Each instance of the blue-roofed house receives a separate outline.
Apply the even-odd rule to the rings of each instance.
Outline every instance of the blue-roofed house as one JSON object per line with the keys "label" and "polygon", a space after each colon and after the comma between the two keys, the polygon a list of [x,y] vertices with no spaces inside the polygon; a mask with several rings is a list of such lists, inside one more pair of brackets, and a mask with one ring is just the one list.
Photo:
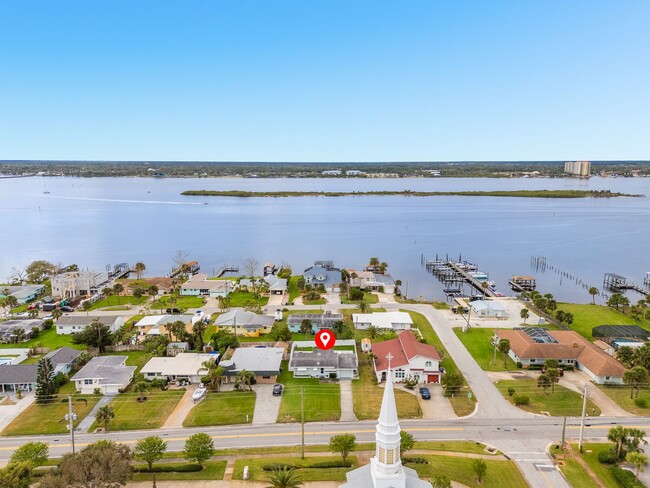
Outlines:
{"label": "blue-roofed house", "polygon": [[306,284],[309,284],[315,287],[323,285],[327,292],[337,292],[340,290],[341,274],[341,270],[334,267],[332,261],[317,261],[314,265],[308,268],[304,271],[303,276]]}

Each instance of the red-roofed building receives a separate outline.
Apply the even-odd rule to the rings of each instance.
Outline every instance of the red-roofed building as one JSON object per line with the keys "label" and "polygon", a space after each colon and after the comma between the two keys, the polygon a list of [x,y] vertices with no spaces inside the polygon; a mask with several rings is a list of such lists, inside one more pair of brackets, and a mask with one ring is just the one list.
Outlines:
{"label": "red-roofed building", "polygon": [[440,355],[433,346],[421,343],[416,338],[412,331],[401,331],[396,339],[380,342],[373,345],[373,352],[376,357],[374,361],[374,367],[378,382],[384,382],[389,361],[387,355],[391,354],[390,364],[395,382],[402,382],[406,379],[413,378],[419,383],[439,383],[442,375],[440,368]]}

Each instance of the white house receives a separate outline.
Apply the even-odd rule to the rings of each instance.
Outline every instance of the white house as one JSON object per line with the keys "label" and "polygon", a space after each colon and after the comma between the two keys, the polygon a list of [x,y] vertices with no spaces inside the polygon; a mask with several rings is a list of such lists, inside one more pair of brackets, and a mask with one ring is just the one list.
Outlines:
{"label": "white house", "polygon": [[287,279],[279,278],[275,275],[269,274],[270,275],[265,275],[263,279],[265,280],[269,287],[269,294],[275,294],[284,295],[287,291],[288,288],[287,283]]}
{"label": "white house", "polygon": [[187,281],[181,285],[180,294],[184,296],[208,296],[212,298],[225,297],[234,290],[234,283],[230,280],[208,280],[208,275],[199,273],[199,274],[194,275]]}
{"label": "white house", "polygon": [[372,271],[359,271],[351,269],[347,271],[351,276],[354,275],[354,277],[350,279],[351,286],[357,287],[363,290],[376,291],[382,291],[388,294],[394,294],[396,290],[395,280],[388,274],[376,273]]}
{"label": "white house", "polygon": [[125,363],[128,358],[127,356],[99,356],[93,358],[76,373],[71,379],[75,384],[77,392],[84,394],[93,394],[95,389],[99,389],[100,393],[105,395],[116,394],[122,389],[126,388],[132,380],[136,367],[134,366],[126,366]]}
{"label": "white house", "polygon": [[158,379],[166,379],[170,381],[186,381],[190,383],[196,384],[200,383],[201,378],[206,375],[208,371],[204,364],[206,362],[213,362],[219,357],[218,354],[209,354],[187,353],[182,352],[172,357],[153,357],[144,365],[140,372],[149,380]]}
{"label": "white house", "polygon": [[97,316],[77,315],[73,316],[69,315],[61,316],[56,323],[56,334],[71,334],[80,332],[93,322],[99,322],[108,326],[111,332],[115,332],[123,326],[125,322],[125,317],[121,316]]}
{"label": "white house", "polygon": [[240,371],[244,370],[255,373],[256,382],[260,384],[269,383],[275,383],[278,375],[280,374],[281,364],[284,354],[285,349],[276,347],[238,347],[234,352],[231,358],[227,360],[222,360],[219,365],[226,369],[225,376],[225,380],[234,382],[234,379]]}
{"label": "white house", "polygon": [[413,327],[413,322],[410,315],[405,312],[376,312],[378,313],[364,314],[353,314],[352,317],[356,329],[367,329],[371,326],[381,329],[404,330],[409,330]]}
{"label": "white house", "polygon": [[504,318],[508,318],[507,310],[500,302],[492,300],[476,300],[469,303],[473,313],[480,317]]}
{"label": "white house", "polygon": [[376,357],[374,361],[374,367],[378,382],[382,382],[385,378],[389,365],[387,357],[390,353],[391,358],[390,365],[394,373],[395,382],[401,382],[409,378],[415,379],[418,383],[437,383],[441,382],[440,358],[439,354],[433,346],[421,343],[417,340],[411,331],[406,330],[399,333],[396,339],[373,344],[373,352]]}
{"label": "white house", "polygon": [[355,340],[340,340],[336,342],[336,347],[345,347],[349,349],[323,350],[317,348],[314,341],[293,341],[289,362],[289,369],[295,377],[327,378],[333,375],[340,379],[358,379],[358,360]]}
{"label": "white house", "polygon": [[109,278],[107,272],[80,271],[62,273],[52,277],[51,282],[52,295],[56,297],[67,298],[75,298],[79,296],[90,296],[98,292],[103,284],[107,282]]}

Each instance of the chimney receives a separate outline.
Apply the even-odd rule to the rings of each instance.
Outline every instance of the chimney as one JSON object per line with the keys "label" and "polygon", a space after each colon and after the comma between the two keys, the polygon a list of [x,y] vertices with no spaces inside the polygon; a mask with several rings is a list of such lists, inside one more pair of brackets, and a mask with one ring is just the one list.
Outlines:
{"label": "chimney", "polygon": [[572,343],[572,347],[574,348],[578,348],[578,344],[577,341],[575,341]]}

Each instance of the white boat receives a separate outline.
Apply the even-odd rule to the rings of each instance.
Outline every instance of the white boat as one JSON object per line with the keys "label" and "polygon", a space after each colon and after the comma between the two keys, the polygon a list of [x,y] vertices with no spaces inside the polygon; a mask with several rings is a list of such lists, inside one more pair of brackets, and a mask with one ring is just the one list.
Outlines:
{"label": "white boat", "polygon": [[201,386],[193,393],[192,398],[194,402],[196,402],[203,398],[206,394],[207,390],[205,386]]}

